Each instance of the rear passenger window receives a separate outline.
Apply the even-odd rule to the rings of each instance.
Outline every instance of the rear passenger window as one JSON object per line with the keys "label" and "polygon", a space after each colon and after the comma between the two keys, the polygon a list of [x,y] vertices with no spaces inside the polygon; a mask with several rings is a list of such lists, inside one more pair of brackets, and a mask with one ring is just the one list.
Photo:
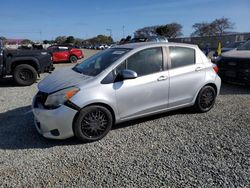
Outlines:
{"label": "rear passenger window", "polygon": [[171,67],[172,68],[176,68],[195,64],[195,50],[191,48],[181,47],[171,47],[168,49],[170,49]]}

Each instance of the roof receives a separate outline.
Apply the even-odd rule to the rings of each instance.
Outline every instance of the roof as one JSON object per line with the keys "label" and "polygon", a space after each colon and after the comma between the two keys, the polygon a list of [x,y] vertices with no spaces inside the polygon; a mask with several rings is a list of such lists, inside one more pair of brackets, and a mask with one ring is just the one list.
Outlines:
{"label": "roof", "polygon": [[177,46],[186,47],[197,48],[197,45],[182,43],[166,42],[141,42],[137,43],[129,43],[121,45],[118,45],[112,48],[128,48],[133,49],[146,47],[150,46],[154,47],[152,46],[160,46],[164,45],[168,46],[172,45],[170,46]]}

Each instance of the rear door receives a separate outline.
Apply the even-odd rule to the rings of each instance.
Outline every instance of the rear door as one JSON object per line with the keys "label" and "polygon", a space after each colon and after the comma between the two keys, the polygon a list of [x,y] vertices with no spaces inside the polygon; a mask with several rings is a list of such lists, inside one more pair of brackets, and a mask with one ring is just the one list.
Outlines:
{"label": "rear door", "polygon": [[170,82],[169,105],[169,107],[172,107],[186,104],[191,103],[195,96],[197,92],[204,83],[206,71],[205,73],[205,66],[198,56],[195,48],[182,47],[176,46],[169,46],[169,58],[170,66],[169,72]]}
{"label": "rear door", "polygon": [[149,48],[138,52],[131,56],[123,63],[117,68],[117,72],[123,69],[129,69],[135,71],[138,75],[137,79],[126,80],[113,83],[116,94],[117,107],[120,115],[121,119],[143,115],[151,112],[161,110],[167,108],[168,103],[169,81],[168,77],[169,77],[167,70],[164,70],[164,61],[162,47],[158,47],[154,48]]}

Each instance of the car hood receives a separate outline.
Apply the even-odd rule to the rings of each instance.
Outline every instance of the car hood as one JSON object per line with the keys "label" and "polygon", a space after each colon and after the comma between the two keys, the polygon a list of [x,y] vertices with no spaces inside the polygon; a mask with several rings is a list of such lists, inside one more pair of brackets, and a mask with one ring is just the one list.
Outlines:
{"label": "car hood", "polygon": [[235,49],[222,53],[222,57],[229,58],[250,58],[250,50],[240,50]]}
{"label": "car hood", "polygon": [[47,93],[50,93],[66,88],[73,86],[75,86],[81,83],[81,84],[86,83],[93,77],[81,74],[81,73],[76,72],[70,68],[64,68],[66,69],[62,69],[55,71],[51,74],[45,77],[38,85],[39,92],[40,91]]}

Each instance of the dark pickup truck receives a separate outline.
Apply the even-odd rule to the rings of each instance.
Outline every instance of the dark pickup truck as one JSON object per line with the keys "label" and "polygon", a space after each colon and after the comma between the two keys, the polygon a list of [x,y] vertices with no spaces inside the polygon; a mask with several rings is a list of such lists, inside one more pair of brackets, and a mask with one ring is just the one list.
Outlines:
{"label": "dark pickup truck", "polygon": [[0,39],[0,78],[2,78],[8,75],[13,75],[13,77],[16,83],[22,86],[26,86],[31,85],[37,80],[37,75],[38,77],[40,73],[49,72],[54,70],[53,64],[51,60],[51,54],[49,53],[45,50],[8,50],[4,49],[4,46],[2,41]]}

